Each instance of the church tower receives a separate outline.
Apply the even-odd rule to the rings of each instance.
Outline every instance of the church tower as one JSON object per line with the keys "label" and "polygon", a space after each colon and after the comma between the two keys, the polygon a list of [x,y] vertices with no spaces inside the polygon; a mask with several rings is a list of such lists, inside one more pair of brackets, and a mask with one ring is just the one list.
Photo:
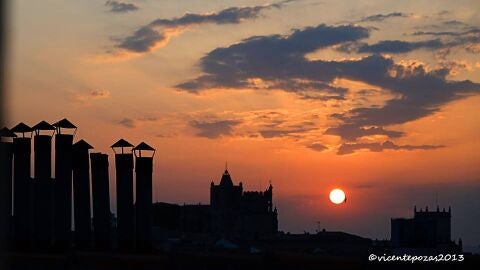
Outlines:
{"label": "church tower", "polygon": [[243,190],[242,184],[234,185],[227,168],[226,168],[220,180],[219,185],[215,185],[212,181],[211,188],[211,193],[210,197],[212,214],[212,230],[223,235],[230,235],[237,231],[235,227],[237,223],[238,215],[240,208],[240,202]]}

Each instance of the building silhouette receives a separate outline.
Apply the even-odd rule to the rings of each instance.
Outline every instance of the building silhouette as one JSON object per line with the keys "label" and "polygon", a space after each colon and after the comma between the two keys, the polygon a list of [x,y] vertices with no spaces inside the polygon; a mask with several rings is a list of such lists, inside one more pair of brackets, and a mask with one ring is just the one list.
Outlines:
{"label": "building silhouette", "polygon": [[52,203],[53,195],[53,180],[51,177],[52,141],[52,137],[55,131],[55,127],[44,121],[42,121],[33,127],[34,133],[34,175],[33,214],[34,217],[33,240],[35,246],[41,248],[47,248],[51,246],[52,235],[53,217]]}
{"label": "building silhouette", "polygon": [[93,217],[92,221],[93,225],[93,232],[94,248],[100,250],[105,250],[111,248],[111,226],[112,228],[111,219],[110,205],[109,186],[109,168],[108,155],[100,153],[91,153],[90,157],[92,176],[92,193],[93,213]]}
{"label": "building silhouette", "polygon": [[30,238],[31,240],[32,210],[32,180],[30,176],[31,172],[30,153],[31,155],[31,141],[32,129],[24,123],[20,123],[10,130],[18,136],[13,139],[14,155],[14,172],[13,183],[14,187],[13,216],[14,223],[13,226],[14,244],[17,248],[22,249],[29,248],[31,244]]}
{"label": "building silhouette", "polygon": [[72,152],[73,138],[78,128],[66,119],[63,119],[52,125],[56,127],[55,138],[55,170],[54,193],[54,245],[58,248],[67,248],[71,246],[72,209]]}
{"label": "building silhouette", "polygon": [[[12,209],[12,193],[13,161],[13,154],[14,150],[12,140],[17,136],[11,131],[5,127],[0,130],[0,200],[2,200],[0,203],[0,244],[6,245],[9,242],[11,233]],[[4,246],[0,247],[4,249]]]}
{"label": "building silhouette", "polygon": [[262,192],[256,191],[244,191],[242,182],[235,186],[227,169],[225,169],[219,184],[215,185],[213,181],[211,182],[210,193],[211,218],[212,232],[224,235],[237,235],[247,237],[255,237],[276,234],[278,227],[277,214],[277,210],[273,208],[273,202],[272,198],[273,192],[273,188],[270,183],[268,189]]}
{"label": "building silhouette", "polygon": [[[73,143],[77,127],[65,118],[52,125],[43,120],[31,128],[24,123],[20,123],[11,129],[5,128],[0,129],[0,187],[2,191],[0,210],[0,242],[10,242],[10,246],[18,250],[64,250],[72,248],[106,250],[114,247],[113,235],[115,234],[119,249],[139,248],[144,250],[151,248],[151,223],[153,156],[155,149],[143,142],[135,147],[122,139],[112,146],[115,152],[117,183],[117,195],[118,221],[110,211],[108,155],[100,153],[88,153],[93,147],[83,140]],[[135,209],[133,202],[133,183],[134,153],[135,155],[136,187],[137,196]],[[54,156],[55,178],[52,178],[52,140],[55,136]],[[32,135],[34,140],[33,155],[34,174],[31,178],[31,151]],[[93,205],[89,204],[92,198]]]}
{"label": "building silhouette", "polygon": [[136,186],[135,219],[135,226],[136,248],[139,249],[150,249],[152,245],[152,227],[151,217],[152,195],[152,186],[153,164],[153,157],[155,153],[155,149],[143,142],[133,148],[135,157]]}
{"label": "building silhouette", "polygon": [[91,248],[91,223],[90,200],[90,177],[89,154],[89,150],[94,148],[82,139],[73,145],[73,173],[74,213],[75,243],[78,248]]}
{"label": "building silhouette", "polygon": [[[110,211],[110,193],[109,162],[107,153],[89,153],[93,147],[83,140],[73,143],[76,127],[66,118],[52,125],[42,120],[32,128],[22,122],[10,130],[6,128],[0,129],[0,187],[2,191],[0,213],[0,241],[10,240],[15,255],[36,254],[45,250],[61,252],[72,248],[84,250],[113,250],[145,252],[157,248],[195,254],[206,252],[217,255],[227,250],[249,255],[253,253],[274,254],[294,253],[298,254],[360,256],[364,259],[368,253],[374,251],[405,254],[410,253],[460,252],[462,248],[461,240],[456,244],[451,238],[451,209],[440,211],[439,207],[434,211],[414,209],[414,218],[397,218],[391,220],[391,240],[376,241],[341,232],[318,231],[314,234],[292,234],[278,231],[278,214],[273,202],[273,188],[271,184],[263,191],[245,191],[242,182],[235,183],[226,167],[219,181],[210,183],[210,204],[197,204],[181,205],[165,203],[152,203],[153,161],[156,149],[143,142],[134,146],[122,138],[111,146],[115,154],[117,219]],[[31,177],[31,149],[33,135],[33,177]],[[96,253],[97,259],[113,261],[111,256],[107,259]],[[52,178],[51,165],[55,165],[55,177]],[[76,252],[71,252],[69,256],[78,259]],[[57,252],[52,258],[57,263],[59,259]],[[56,145],[52,153],[52,137]],[[83,256],[91,252],[78,252]],[[55,163],[51,164],[53,154]]]}
{"label": "building silhouette", "polygon": [[391,242],[392,248],[415,248],[428,249],[442,251],[447,251],[458,250],[460,247],[453,242],[451,238],[451,208],[440,210],[439,206],[433,211],[429,211],[427,206],[424,211],[421,208],[418,212],[415,205],[413,218],[397,218],[391,219]]}
{"label": "building silhouette", "polygon": [[278,230],[277,210],[273,206],[273,188],[271,184],[265,191],[244,191],[242,182],[235,186],[227,168],[222,175],[218,185],[212,182],[210,188],[210,205],[195,204],[193,205],[179,205],[164,203],[158,203],[154,204],[153,211],[154,225],[161,228],[171,231],[197,233],[208,233],[216,237],[221,237],[251,239],[275,236]]}
{"label": "building silhouette", "polygon": [[117,199],[117,241],[119,249],[132,249],[134,246],[134,216],[133,193],[133,145],[123,139],[121,139],[111,146],[115,154],[116,189]]}

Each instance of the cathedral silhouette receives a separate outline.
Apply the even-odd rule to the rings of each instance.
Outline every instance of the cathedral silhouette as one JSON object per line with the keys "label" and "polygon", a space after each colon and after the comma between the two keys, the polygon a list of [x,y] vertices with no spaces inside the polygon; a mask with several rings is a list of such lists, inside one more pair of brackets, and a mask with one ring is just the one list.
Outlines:
{"label": "cathedral silhouette", "polygon": [[230,238],[255,239],[275,236],[278,230],[277,210],[273,205],[273,188],[271,184],[265,191],[244,191],[242,182],[235,186],[227,167],[221,177],[219,184],[217,185],[212,181],[210,187],[210,205],[195,204],[191,205],[180,205],[165,203],[155,203],[153,207],[154,222],[153,225],[170,231],[200,233],[208,233],[213,236]]}

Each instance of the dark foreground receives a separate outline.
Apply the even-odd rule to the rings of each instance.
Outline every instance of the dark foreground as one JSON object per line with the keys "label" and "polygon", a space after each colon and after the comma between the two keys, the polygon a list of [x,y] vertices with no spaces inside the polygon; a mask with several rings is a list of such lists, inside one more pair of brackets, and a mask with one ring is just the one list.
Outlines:
{"label": "dark foreground", "polygon": [[68,254],[15,253],[8,253],[2,256],[2,264],[1,269],[10,270],[106,270],[116,270],[185,269],[203,269],[207,270],[224,269],[293,269],[297,270],[312,269],[480,269],[480,256],[466,256],[464,262],[448,263],[444,262],[402,263],[381,262],[370,263],[367,258],[353,258],[333,256],[290,253],[260,254],[216,253],[184,253],[135,254],[84,252],[73,252]]}

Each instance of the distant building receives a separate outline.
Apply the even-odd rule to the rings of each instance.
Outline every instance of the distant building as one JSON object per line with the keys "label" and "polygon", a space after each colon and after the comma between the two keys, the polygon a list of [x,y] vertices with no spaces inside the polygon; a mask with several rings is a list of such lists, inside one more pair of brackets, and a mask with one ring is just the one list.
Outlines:
{"label": "distant building", "polygon": [[243,190],[243,186],[240,181],[239,185],[234,185],[228,170],[225,170],[218,186],[211,182],[210,196],[212,227],[212,232],[224,235],[238,235],[247,237],[252,236],[256,238],[261,235],[272,235],[278,231],[277,210],[273,208],[273,202],[272,198],[273,192],[273,188],[270,183],[268,189],[262,192],[254,191],[247,192]]}
{"label": "distant building", "polygon": [[392,248],[411,248],[428,249],[440,251],[456,250],[461,249],[460,245],[456,245],[454,241],[451,240],[451,209],[440,211],[438,205],[436,211],[429,211],[427,206],[425,210],[426,211],[414,209],[414,218],[397,218],[391,219],[391,242]]}
{"label": "distant building", "polygon": [[266,191],[244,191],[242,183],[238,185],[234,185],[228,170],[225,170],[218,185],[212,182],[210,189],[210,205],[179,205],[164,203],[155,203],[153,206],[153,225],[170,231],[194,233],[209,233],[220,236],[229,236],[247,238],[257,238],[261,236],[272,236],[278,232],[277,210],[273,206],[273,188],[271,184]]}

